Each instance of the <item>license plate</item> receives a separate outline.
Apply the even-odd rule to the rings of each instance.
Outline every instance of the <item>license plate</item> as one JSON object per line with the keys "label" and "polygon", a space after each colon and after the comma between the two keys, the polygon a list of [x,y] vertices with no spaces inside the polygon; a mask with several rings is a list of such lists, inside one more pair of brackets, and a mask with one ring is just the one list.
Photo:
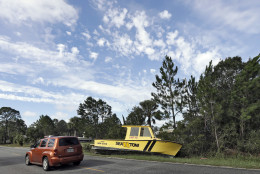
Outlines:
{"label": "license plate", "polygon": [[67,149],[67,152],[74,152],[74,149]]}

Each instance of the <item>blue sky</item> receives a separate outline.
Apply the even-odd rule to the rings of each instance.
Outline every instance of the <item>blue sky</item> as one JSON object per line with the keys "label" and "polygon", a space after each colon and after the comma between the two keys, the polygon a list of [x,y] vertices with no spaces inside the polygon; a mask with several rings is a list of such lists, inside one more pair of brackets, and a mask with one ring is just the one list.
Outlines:
{"label": "blue sky", "polygon": [[150,99],[153,88],[151,84],[155,81],[155,74],[159,74],[159,69],[165,55],[171,56],[179,69],[178,78],[187,78],[191,75],[198,77],[210,60],[216,65],[219,60],[239,55],[246,61],[260,53],[260,1],[256,0],[241,1],[235,0],[226,1],[222,0],[211,1],[197,0],[174,0],[170,1],[162,0],[126,0],[114,1],[98,0],[94,1],[78,0],[72,1],[54,0],[0,0],[0,107],[7,106],[18,110],[28,126],[38,119],[39,115],[46,114],[54,118],[68,120],[72,117],[77,115],[76,111],[79,105],[89,96],[106,101],[121,120],[122,113],[126,116],[133,106],[146,99]]}

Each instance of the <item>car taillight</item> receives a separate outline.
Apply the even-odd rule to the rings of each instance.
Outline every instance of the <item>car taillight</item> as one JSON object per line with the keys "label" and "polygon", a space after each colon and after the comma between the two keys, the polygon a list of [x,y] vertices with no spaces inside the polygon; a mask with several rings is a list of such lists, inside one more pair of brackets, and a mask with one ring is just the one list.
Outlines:
{"label": "car taillight", "polygon": [[58,153],[58,149],[54,149],[54,155],[57,155]]}

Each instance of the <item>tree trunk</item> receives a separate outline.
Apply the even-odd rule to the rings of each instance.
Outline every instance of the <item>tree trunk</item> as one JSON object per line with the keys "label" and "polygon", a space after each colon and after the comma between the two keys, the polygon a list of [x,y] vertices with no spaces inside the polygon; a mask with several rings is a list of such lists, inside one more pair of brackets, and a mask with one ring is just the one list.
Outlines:
{"label": "tree trunk", "polygon": [[215,122],[215,118],[213,113],[212,102],[210,102],[211,104],[211,112],[213,120],[214,128],[214,133],[216,141],[216,143],[218,151],[218,153],[220,149],[219,144],[217,133],[216,123]]}
{"label": "tree trunk", "polygon": [[176,127],[175,118],[174,105],[172,103],[172,110],[173,122],[173,126],[175,130]]}
{"label": "tree trunk", "polygon": [[4,140],[4,144],[6,144],[7,136],[7,131],[8,125],[8,121],[6,119],[5,123],[5,127]]}
{"label": "tree trunk", "polygon": [[[218,151],[218,153],[220,149],[219,144],[217,133],[217,129],[215,125],[214,126],[214,132],[217,146]],[[214,124],[215,124],[215,123],[214,122]]]}

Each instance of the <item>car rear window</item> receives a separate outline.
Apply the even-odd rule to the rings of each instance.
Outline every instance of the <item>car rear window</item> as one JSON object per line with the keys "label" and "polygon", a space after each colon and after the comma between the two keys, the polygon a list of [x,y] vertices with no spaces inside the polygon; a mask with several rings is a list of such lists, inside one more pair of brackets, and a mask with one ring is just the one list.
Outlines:
{"label": "car rear window", "polygon": [[74,145],[78,145],[79,143],[78,139],[76,138],[72,138],[68,137],[70,138],[63,138],[59,139],[59,146],[65,146]]}

